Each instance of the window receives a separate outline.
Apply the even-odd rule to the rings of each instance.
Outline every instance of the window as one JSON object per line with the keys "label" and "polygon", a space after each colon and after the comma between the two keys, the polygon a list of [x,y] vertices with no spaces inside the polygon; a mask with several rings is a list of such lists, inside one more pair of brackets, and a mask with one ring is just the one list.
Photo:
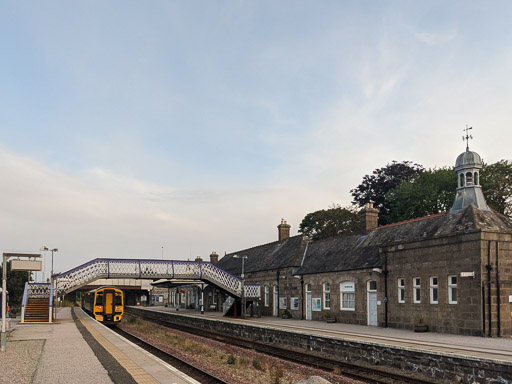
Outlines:
{"label": "window", "polygon": [[299,308],[299,298],[297,297],[292,297],[290,300],[290,308],[293,310],[298,310]]}
{"label": "window", "polygon": [[269,306],[269,288],[270,287],[266,286],[264,288],[264,306],[267,307]]}
{"label": "window", "polygon": [[330,283],[324,283],[323,286],[324,307],[324,309],[330,309]]}
{"label": "window", "polygon": [[457,304],[457,276],[455,275],[451,275],[449,276],[448,277],[448,292],[449,304]]}
{"label": "window", "polygon": [[413,280],[413,302],[416,303],[420,303],[421,301],[421,279],[418,277],[414,277]]}
{"label": "window", "polygon": [[460,175],[459,173],[459,187],[463,187],[465,186],[464,175],[462,172]]}
{"label": "window", "polygon": [[474,172],[474,185],[479,185],[479,176],[478,172]]}
{"label": "window", "polygon": [[285,297],[280,297],[279,302],[279,309],[287,309],[287,298]]}
{"label": "window", "polygon": [[354,282],[344,282],[340,284],[340,301],[341,299],[340,306],[341,310],[355,311],[355,286]]}
{"label": "window", "polygon": [[438,278],[436,277],[430,277],[430,303],[433,304],[438,304]]}
{"label": "window", "polygon": [[467,172],[466,175],[466,185],[469,186],[473,185],[473,181],[472,174],[471,172]]}
{"label": "window", "polygon": [[398,281],[397,286],[398,284],[398,303],[405,303],[405,279],[403,278],[399,278]]}

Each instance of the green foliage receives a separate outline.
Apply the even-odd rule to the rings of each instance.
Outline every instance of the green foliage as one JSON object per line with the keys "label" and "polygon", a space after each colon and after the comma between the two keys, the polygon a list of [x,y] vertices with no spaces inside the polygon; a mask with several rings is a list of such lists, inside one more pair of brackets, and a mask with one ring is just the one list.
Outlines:
{"label": "green foliage", "polygon": [[[21,304],[25,287],[25,283],[29,281],[30,273],[25,271],[11,271],[11,263],[9,260],[7,263],[7,290],[9,294],[9,304],[11,307],[15,306],[19,307]],[[0,263],[0,276],[3,276],[2,263]]]}
{"label": "green foliage", "polygon": [[362,208],[366,203],[373,202],[375,208],[379,209],[379,224],[383,225],[388,223],[386,219],[390,212],[390,204],[386,197],[387,193],[398,186],[404,181],[408,180],[412,181],[423,172],[423,166],[407,161],[399,162],[393,161],[392,163],[373,171],[372,175],[365,175],[361,184],[350,191],[354,199],[352,202]]}
{"label": "green foliage", "polygon": [[493,209],[500,213],[512,218],[512,162],[506,160],[502,160],[498,162],[490,165],[484,165],[483,170],[482,168],[480,182],[487,204]]}
{"label": "green foliage", "polygon": [[302,221],[299,228],[299,232],[307,236],[313,240],[319,240],[343,234],[357,232],[360,227],[360,222],[356,211],[351,207],[344,208],[335,205],[327,210],[320,210],[306,215]]}
{"label": "green foliage", "polygon": [[385,217],[386,223],[392,223],[411,219],[448,211],[453,204],[455,197],[457,185],[457,177],[455,173],[452,169],[446,167],[439,169],[430,169],[422,172],[420,175],[408,180],[403,181],[395,188],[387,192],[386,199],[389,205],[389,210]]}

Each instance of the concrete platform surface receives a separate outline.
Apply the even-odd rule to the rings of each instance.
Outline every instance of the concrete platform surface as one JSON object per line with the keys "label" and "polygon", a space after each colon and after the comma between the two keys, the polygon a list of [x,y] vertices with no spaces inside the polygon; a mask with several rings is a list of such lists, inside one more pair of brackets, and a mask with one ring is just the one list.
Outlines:
{"label": "concrete platform surface", "polygon": [[[79,308],[75,308],[76,323],[72,316],[72,308],[58,308],[56,323],[20,323],[19,319],[10,321],[14,329],[7,338],[6,352],[0,354],[0,384],[14,384],[73,383],[82,384],[137,383],[146,384],[161,383],[196,384],[196,381],[183,374],[171,366],[124,339],[88,316]],[[88,332],[83,335],[79,328],[85,328]],[[92,343],[102,347],[92,347]],[[118,371],[124,372],[119,376]]]}

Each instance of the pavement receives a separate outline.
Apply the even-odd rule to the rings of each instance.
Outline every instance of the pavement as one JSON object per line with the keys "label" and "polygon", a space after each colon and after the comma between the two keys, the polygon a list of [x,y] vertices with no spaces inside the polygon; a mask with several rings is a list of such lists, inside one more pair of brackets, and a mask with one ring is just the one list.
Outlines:
{"label": "pavement", "polygon": [[167,383],[172,384],[198,384],[197,382],[161,360],[151,355],[137,346],[121,337],[108,328],[89,317],[79,308],[67,308],[57,308],[57,321],[53,323],[20,323],[19,319],[11,319],[10,327],[14,328],[7,338],[6,352],[0,352],[0,384],[41,384],[45,383],[64,384],[72,383],[81,384],[106,384],[115,383],[130,384],[134,383],[145,384]]}

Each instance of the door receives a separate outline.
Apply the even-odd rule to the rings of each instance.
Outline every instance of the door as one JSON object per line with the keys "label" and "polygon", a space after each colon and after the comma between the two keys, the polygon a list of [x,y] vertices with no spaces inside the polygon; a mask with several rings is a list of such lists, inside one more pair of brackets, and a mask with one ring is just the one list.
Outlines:
{"label": "door", "polygon": [[368,292],[367,297],[368,319],[368,326],[377,326],[378,324],[377,310],[378,306],[377,299],[377,281],[367,281],[367,290]]}
{"label": "door", "polygon": [[273,289],[273,316],[275,316],[277,317],[279,312],[278,311],[279,306],[278,299],[278,291],[277,286],[274,286]]}
{"label": "door", "polygon": [[306,320],[312,320],[312,299],[311,284],[307,284],[306,287]]}
{"label": "door", "polygon": [[113,313],[114,299],[114,293],[112,292],[106,292],[105,297],[105,306],[104,308],[105,314],[111,314]]}

